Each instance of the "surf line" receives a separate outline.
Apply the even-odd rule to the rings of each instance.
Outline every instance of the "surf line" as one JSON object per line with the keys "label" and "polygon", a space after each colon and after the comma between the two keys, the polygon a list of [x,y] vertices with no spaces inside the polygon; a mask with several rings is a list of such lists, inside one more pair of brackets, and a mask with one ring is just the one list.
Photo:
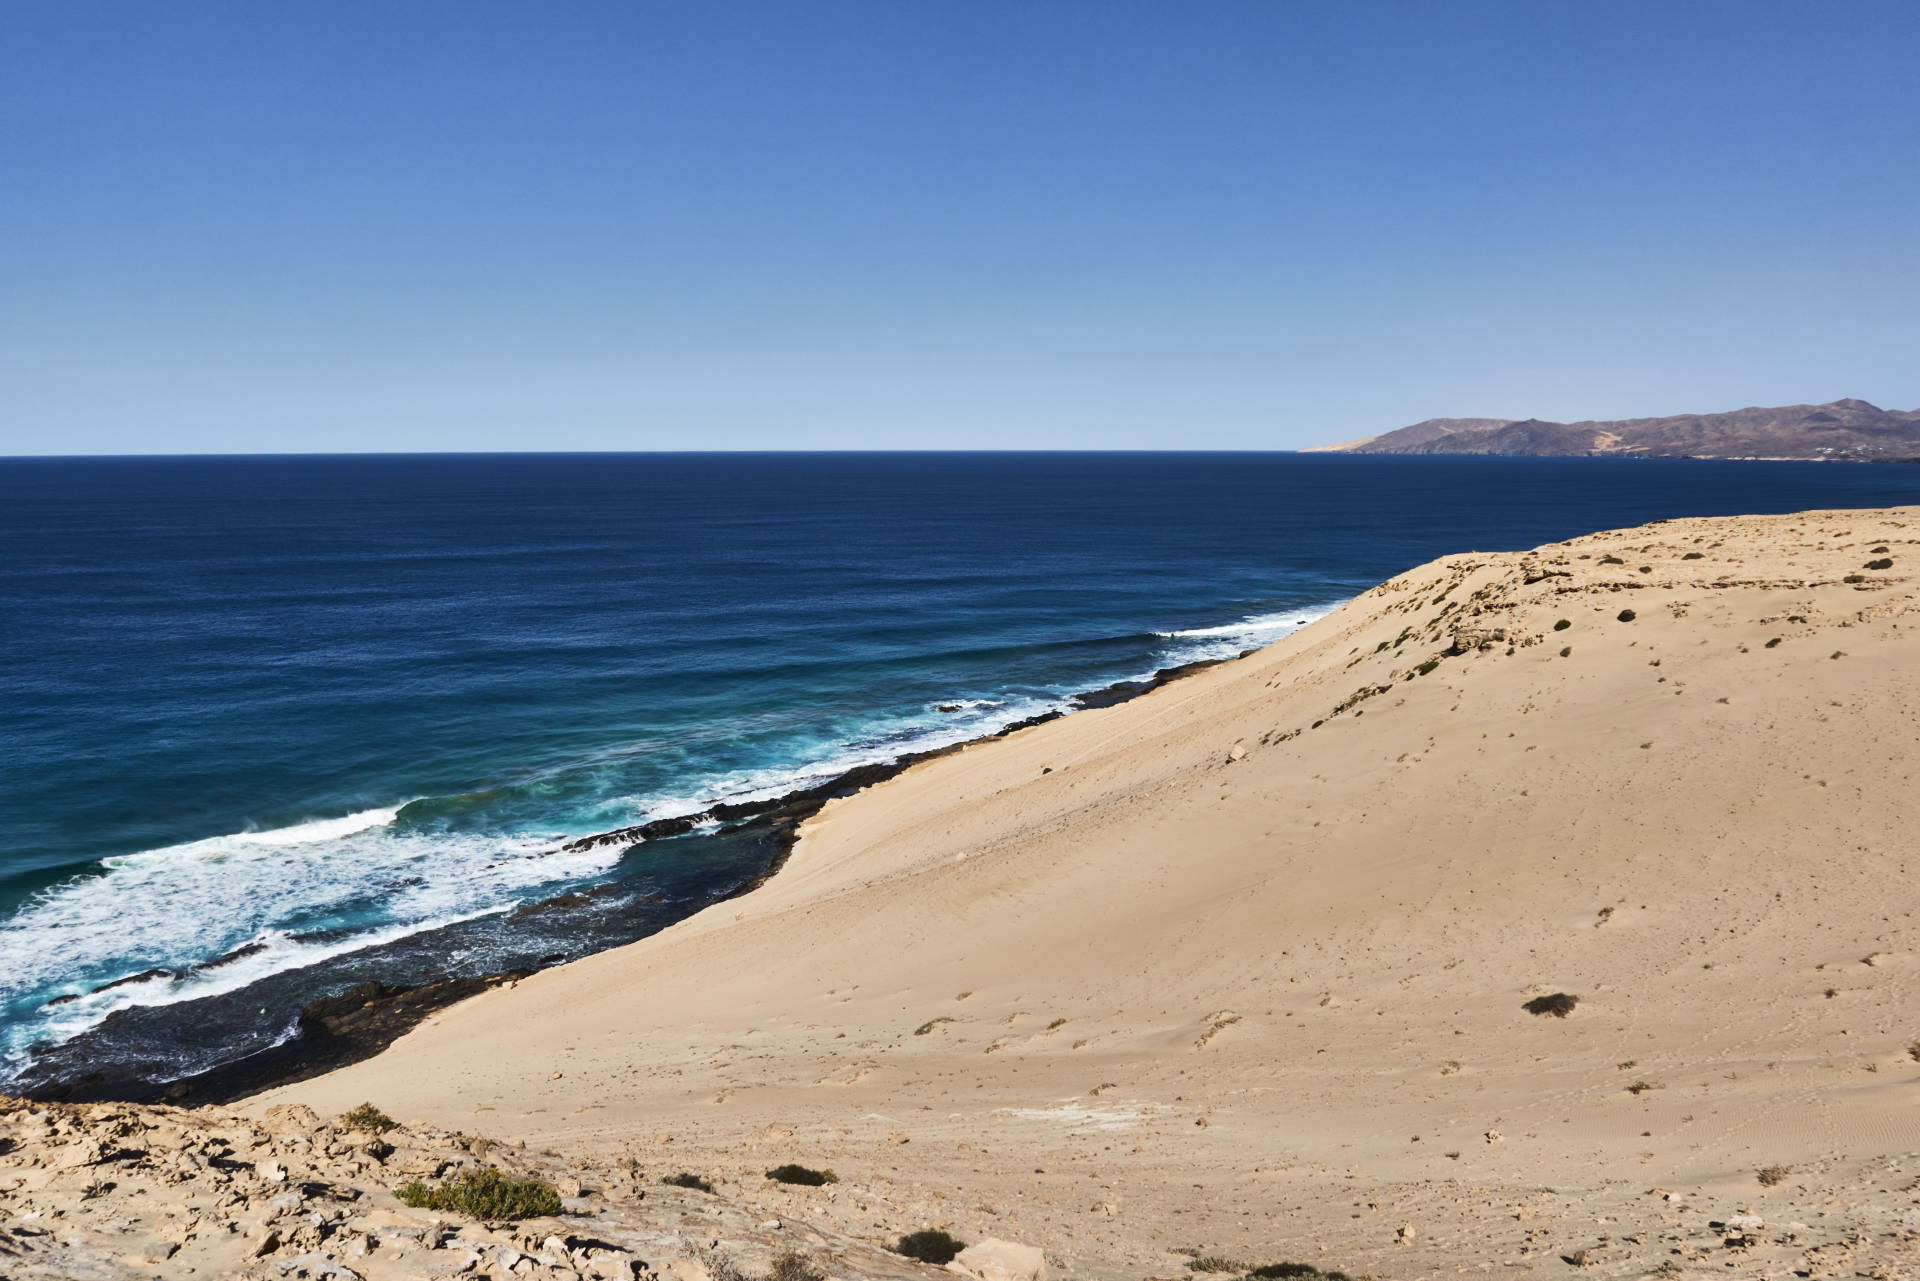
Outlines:
{"label": "surf line", "polygon": [[[438,1010],[494,987],[515,982],[549,966],[537,965],[494,974],[441,976],[410,985],[366,981],[339,995],[322,997],[305,1004],[291,1022],[291,1033],[268,1048],[181,1078],[104,1081],[95,1073],[38,1081],[23,1094],[38,1101],[164,1102],[179,1105],[222,1104],[269,1088],[309,1078],[372,1057]],[[1062,718],[1075,711],[1116,705],[1204,670],[1259,652],[1259,645],[1233,655],[1195,660],[1069,696],[1064,705],[1022,718],[983,735],[851,768],[823,782],[766,799],[716,803],[698,813],[665,818],[579,838],[547,851],[555,855],[621,845],[628,849],[652,840],[688,834],[704,824],[718,824],[727,833],[751,833],[765,840],[768,852],[764,869],[711,900],[727,901],[763,885],[781,870],[798,840],[799,828],[829,801],[856,793],[925,762]],[[527,913],[563,903],[573,909],[601,898],[617,901],[623,887],[614,884],[559,894],[518,910]]]}

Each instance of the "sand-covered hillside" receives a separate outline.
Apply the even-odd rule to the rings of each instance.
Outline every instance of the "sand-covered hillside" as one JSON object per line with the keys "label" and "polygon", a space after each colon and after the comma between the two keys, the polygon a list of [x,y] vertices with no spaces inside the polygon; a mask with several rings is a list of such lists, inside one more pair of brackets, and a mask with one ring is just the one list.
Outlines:
{"label": "sand-covered hillside", "polygon": [[[1920,508],[1669,522],[1508,554],[1462,553],[1409,571],[1269,649],[1113,708],[1085,712],[943,758],[826,809],[770,884],[636,945],[544,973],[441,1014],[375,1060],[259,1099],[333,1112],[369,1098],[396,1115],[611,1162],[629,1154],[715,1176],[726,1194],[860,1238],[931,1226],[1043,1246],[1058,1276],[1184,1276],[1193,1251],[1248,1265],[1295,1259],[1385,1278],[1480,1270],[1632,1275],[1912,1274],[1920,1225],[1919,847],[1913,834],[1920,758]],[[838,1170],[838,1185],[790,1191],[760,1177],[787,1159]],[[1527,1012],[1528,1001],[1563,993],[1578,999],[1567,1017]]]}

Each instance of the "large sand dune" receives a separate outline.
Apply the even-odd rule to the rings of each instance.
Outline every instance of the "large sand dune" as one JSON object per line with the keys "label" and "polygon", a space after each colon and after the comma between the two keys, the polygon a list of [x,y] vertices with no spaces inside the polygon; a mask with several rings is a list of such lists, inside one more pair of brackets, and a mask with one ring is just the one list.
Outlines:
{"label": "large sand dune", "polygon": [[[395,1114],[602,1158],[628,1153],[734,1180],[723,1191],[873,1239],[928,1225],[1037,1243],[1071,1276],[1174,1276],[1183,1246],[1254,1263],[1290,1258],[1387,1277],[1517,1266],[1556,1274],[1582,1248],[1592,1275],[1641,1275],[1666,1263],[1697,1275],[1913,1274],[1920,1167],[1919,932],[1920,508],[1660,523],[1512,554],[1460,554],[1411,570],[1271,648],[1113,708],[1086,712],[930,762],[822,812],[773,881],[641,943],[544,973],[444,1012],[373,1061],[260,1098],[334,1111],[369,1098]],[[759,1173],[784,1159],[837,1168],[834,1188],[780,1190]],[[1524,1002],[1563,991],[1579,998],[1569,1018],[1527,1013]]]}

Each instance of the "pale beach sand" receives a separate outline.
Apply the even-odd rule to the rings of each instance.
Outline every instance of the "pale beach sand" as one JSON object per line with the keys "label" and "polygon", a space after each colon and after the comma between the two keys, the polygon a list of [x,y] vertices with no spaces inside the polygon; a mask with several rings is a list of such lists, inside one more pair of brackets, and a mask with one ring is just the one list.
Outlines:
{"label": "pale beach sand", "polygon": [[[825,809],[771,882],[642,942],[544,973],[445,1011],[374,1060],[254,1099],[248,1111],[296,1101],[329,1115],[368,1098],[390,1112],[596,1164],[699,1171],[756,1211],[878,1243],[921,1226],[1042,1246],[1057,1277],[1187,1276],[1182,1246],[1256,1265],[1288,1258],[1385,1278],[1481,1271],[1600,1275],[1912,1275],[1920,1254],[1919,962],[1920,508],[1659,523],[1512,554],[1460,554],[1408,571],[1268,649],[1111,708],[1084,712],[935,760]],[[836,1169],[840,1184],[788,1190],[761,1177],[783,1160]],[[1580,998],[1569,1018],[1528,1014],[1524,1002],[1561,991]]]}
{"label": "pale beach sand", "polygon": [[[1292,1257],[1377,1276],[1558,1261],[1581,1247],[1605,1274],[1721,1264],[1670,1251],[1720,1245],[1707,1223],[1744,1210],[1765,1217],[1784,1255],[1863,1232],[1861,1250],[1890,1251],[1920,1223],[1919,1009],[1920,609],[1920,508],[1662,523],[1512,554],[1460,554],[1411,570],[1266,650],[1113,708],[1086,712],[926,764],[823,811],[771,883],[635,945],[542,974],[444,1013],[375,1060],[262,1098],[334,1111],[367,1097],[398,1114],[583,1154],[635,1153],[742,1181],[733,1191],[875,1238],[923,1225],[1037,1243],[1074,1275],[1171,1275],[1184,1245],[1250,1262]],[[845,1182],[830,1193],[776,1190],[758,1176],[777,1159],[836,1168]],[[1571,1018],[1527,1014],[1524,1001],[1563,990],[1580,998]],[[1783,1183],[1761,1187],[1757,1169],[1791,1166]]]}

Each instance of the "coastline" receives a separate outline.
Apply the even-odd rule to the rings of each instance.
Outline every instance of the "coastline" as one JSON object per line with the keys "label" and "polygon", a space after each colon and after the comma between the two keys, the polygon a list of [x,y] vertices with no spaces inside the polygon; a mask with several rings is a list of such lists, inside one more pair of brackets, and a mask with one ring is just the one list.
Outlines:
{"label": "coastline", "polygon": [[[51,1050],[57,1059],[77,1064],[66,1075],[26,1079],[19,1097],[40,1102],[150,1102],[194,1106],[231,1104],[253,1094],[310,1079],[375,1056],[430,1016],[459,1002],[577,958],[556,958],[552,963],[479,974],[444,973],[412,983],[366,979],[337,994],[312,998],[293,1012],[289,1035],[272,1045],[201,1072],[166,1080],[137,1075],[107,1076],[86,1060],[98,1027],[110,1030],[123,1011]],[[799,838],[800,829],[829,803],[893,778],[918,765],[1083,711],[1117,705],[1236,658],[1198,659],[1066,696],[1069,706],[1022,718],[975,738],[850,768],[822,782],[758,800],[715,803],[702,810],[576,838],[556,846],[556,854],[622,845],[628,853],[647,842],[688,835],[712,823],[765,849],[762,869],[713,896],[720,903],[748,894],[780,873]],[[510,911],[509,920],[589,905],[630,891],[616,883],[553,895]],[[191,968],[201,972],[231,964],[260,949],[257,942]],[[103,984],[96,992],[173,972],[156,970]],[[192,1020],[195,1001],[167,1008],[174,1018]],[[55,998],[51,1005],[78,998]]]}
{"label": "coastline", "polygon": [[[325,1113],[370,1098],[398,1114],[562,1150],[587,1167],[643,1153],[709,1174],[728,1196],[870,1240],[911,1225],[1038,1242],[1081,1277],[1170,1276],[1186,1246],[1394,1275],[1579,1256],[1637,1276],[1670,1255],[1718,1268],[1716,1228],[1740,1214],[1798,1226],[1739,1236],[1753,1266],[1843,1247],[1857,1260],[1902,1257],[1900,1169],[1920,1133],[1900,1102],[1914,1077],[1907,1013],[1919,940],[1902,852],[1920,617],[1920,508],[1658,522],[1513,553],[1450,556],[1402,574],[1275,645],[1129,701],[927,762],[825,806],[805,826],[780,876],[636,944],[548,971],[436,1013],[373,1060],[247,1100],[247,1111],[303,1102]],[[799,1196],[764,1184],[758,1171],[782,1159],[838,1168],[848,1196]],[[1537,996],[1577,996],[1564,1020],[1529,1013]]]}

